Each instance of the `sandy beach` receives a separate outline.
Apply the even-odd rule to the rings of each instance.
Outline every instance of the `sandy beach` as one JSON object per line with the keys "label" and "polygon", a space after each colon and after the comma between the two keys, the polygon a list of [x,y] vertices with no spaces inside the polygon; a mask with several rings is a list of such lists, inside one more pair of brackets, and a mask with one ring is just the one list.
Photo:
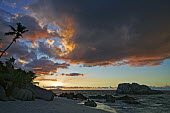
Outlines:
{"label": "sandy beach", "polygon": [[81,104],[77,104],[79,103],[79,101],[71,100],[64,98],[54,97],[56,98],[52,101],[46,101],[37,99],[36,101],[12,101],[4,102],[0,101],[0,113],[109,113],[109,112],[98,109],[88,107]]}

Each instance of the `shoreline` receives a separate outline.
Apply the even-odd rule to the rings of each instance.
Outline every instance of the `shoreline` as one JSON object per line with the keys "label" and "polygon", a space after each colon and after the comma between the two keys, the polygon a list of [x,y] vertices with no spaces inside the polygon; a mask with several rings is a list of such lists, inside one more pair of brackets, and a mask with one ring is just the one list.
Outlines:
{"label": "shoreline", "polygon": [[46,101],[37,99],[34,101],[18,101],[20,100],[14,101],[10,101],[4,102],[0,101],[1,111],[1,113],[39,113],[37,112],[44,113],[110,113],[110,112],[103,110],[95,108],[88,107],[78,103],[82,102],[78,100],[72,100],[64,98],[56,97],[55,97],[53,101]]}

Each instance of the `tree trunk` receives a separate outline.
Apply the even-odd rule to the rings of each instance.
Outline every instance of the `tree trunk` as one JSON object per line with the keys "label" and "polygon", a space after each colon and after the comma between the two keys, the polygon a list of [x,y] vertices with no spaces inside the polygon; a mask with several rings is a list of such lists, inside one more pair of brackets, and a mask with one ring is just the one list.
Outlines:
{"label": "tree trunk", "polygon": [[14,42],[14,38],[13,40],[5,50],[1,53],[0,57],[0,59],[3,55],[9,48],[13,43]]}

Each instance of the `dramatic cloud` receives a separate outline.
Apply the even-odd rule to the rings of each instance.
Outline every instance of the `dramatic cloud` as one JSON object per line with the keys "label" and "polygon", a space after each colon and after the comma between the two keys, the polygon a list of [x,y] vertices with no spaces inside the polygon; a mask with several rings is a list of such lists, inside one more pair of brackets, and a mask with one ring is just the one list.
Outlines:
{"label": "dramatic cloud", "polygon": [[68,68],[69,64],[64,63],[60,64],[61,63],[56,63],[44,57],[43,57],[39,59],[34,59],[34,60],[26,64],[25,67],[28,69],[26,70],[31,70],[35,72],[35,73],[40,75],[41,74],[46,75],[50,74],[49,75],[53,73],[56,73],[58,68],[60,68],[64,69]]}
{"label": "dramatic cloud", "polygon": [[43,76],[38,76],[33,80],[39,82],[45,82],[43,81],[47,82],[45,81],[54,82],[58,82],[57,76],[45,75],[41,75]]}
{"label": "dramatic cloud", "polygon": [[90,1],[90,0],[83,1],[77,0],[40,0],[40,1],[27,7],[29,11],[38,15],[34,16],[38,18],[38,19],[47,23],[53,23],[60,28],[61,42],[64,46],[66,48],[67,54],[62,55],[61,59],[69,61],[72,63],[83,63],[86,65],[122,65],[126,64],[132,66],[154,66],[159,65],[166,59],[170,57],[170,12],[169,1],[163,1],[161,2],[153,0],[148,1],[148,0],[137,1],[135,0],[128,1],[124,0],[101,1],[97,0]]}
{"label": "dramatic cloud", "polygon": [[59,58],[59,56],[63,53],[61,49],[61,48],[58,47],[54,45],[55,46],[48,46],[50,45],[43,43],[45,42],[39,42],[39,51],[40,53],[48,55],[50,57]]}
{"label": "dramatic cloud", "polygon": [[24,38],[30,39],[32,41],[37,41],[38,39],[49,38],[53,38],[59,36],[56,32],[54,33],[49,33],[47,27],[49,26],[47,25],[41,26],[40,22],[33,17],[30,17],[32,16],[22,14],[21,16],[21,14],[19,15],[14,19],[12,20],[12,24],[16,24],[17,22],[21,22],[23,25],[27,27],[28,30],[29,28],[29,32],[27,32],[24,36]]}
{"label": "dramatic cloud", "polygon": [[34,82],[35,81],[59,81],[56,79],[41,79],[35,78]]}
{"label": "dramatic cloud", "polygon": [[[50,33],[49,30],[51,29],[47,29],[48,25],[41,26],[41,23],[33,17],[28,15],[22,14],[16,14],[14,15],[4,10],[0,9],[0,20],[1,18],[0,25],[0,38],[2,39],[0,42],[0,49],[1,51],[5,49],[11,42],[13,38],[13,36],[4,36],[5,32],[9,32],[11,30],[9,26],[7,25],[11,25],[15,27],[17,22],[20,22],[29,29],[29,32],[23,34],[24,39],[20,39],[9,48],[2,58],[1,61],[5,61],[7,57],[8,58],[12,56],[16,59],[17,59],[16,62],[15,66],[26,70],[32,70],[37,74],[43,74],[47,75],[48,74],[55,73],[57,70],[57,68],[63,68],[61,69],[68,68],[69,64],[62,63],[64,64],[55,63],[52,61],[48,59],[41,58],[41,55],[48,55],[48,56],[57,58],[59,53],[61,53],[61,49],[58,46],[54,45],[55,41],[48,38],[56,38],[58,35],[57,33],[52,31],[52,29]],[[39,42],[40,38],[42,40],[43,38],[43,41]],[[40,59],[36,59],[39,57]],[[47,37],[48,39],[46,40]],[[58,55],[57,53],[58,50]]]}
{"label": "dramatic cloud", "polygon": [[[17,41],[17,44],[14,43],[10,49],[8,50],[9,54],[9,56],[12,55],[22,56],[26,54],[30,54],[31,53],[27,51],[30,50],[30,46],[29,48],[28,43],[33,43],[33,44],[39,40],[40,39],[53,38],[57,36],[59,36],[55,33],[52,34],[48,33],[48,31],[47,26],[42,27],[40,26],[38,21],[34,18],[30,16],[22,14],[21,16],[21,14],[16,17],[13,15],[1,9],[0,11],[0,15],[2,12],[2,15],[0,17],[1,21],[0,22],[0,38],[2,39],[0,43],[1,50],[5,49],[10,43],[12,40],[13,36],[4,36],[5,32],[9,32],[10,31],[10,27],[7,25],[11,25],[15,27],[16,27],[16,23],[19,22],[20,22],[29,29],[29,32],[23,34],[24,39],[21,41]],[[7,17],[3,15],[8,15],[8,18],[10,19],[9,23],[6,19]],[[25,41],[23,40],[28,40],[27,39],[31,41],[32,42],[26,41]],[[32,57],[33,59],[33,56]]]}
{"label": "dramatic cloud", "polygon": [[62,73],[62,76],[86,76],[83,74],[77,73],[73,73],[67,74]]}

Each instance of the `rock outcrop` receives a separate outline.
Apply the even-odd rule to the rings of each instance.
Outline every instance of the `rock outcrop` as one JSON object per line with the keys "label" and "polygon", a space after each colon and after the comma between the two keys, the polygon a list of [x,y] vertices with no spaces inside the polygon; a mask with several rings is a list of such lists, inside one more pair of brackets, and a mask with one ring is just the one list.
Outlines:
{"label": "rock outcrop", "polygon": [[30,84],[27,89],[31,91],[31,93],[32,91],[35,96],[35,98],[44,100],[48,101],[52,101],[54,99],[55,93],[52,92],[52,91],[44,89],[34,85]]}
{"label": "rock outcrop", "polygon": [[127,83],[121,83],[123,84],[119,84],[117,89],[116,93],[123,94],[162,94],[163,92],[155,90],[151,90],[148,86],[144,85],[140,85],[136,83],[131,83],[133,84]]}
{"label": "rock outcrop", "polygon": [[136,99],[127,95],[119,97],[116,97],[116,100],[136,100]]}
{"label": "rock outcrop", "polygon": [[80,93],[77,93],[76,95],[73,93],[63,93],[58,96],[60,97],[66,97],[68,99],[74,99],[87,100],[87,96],[86,98],[83,94]]}
{"label": "rock outcrop", "polygon": [[92,107],[96,107],[98,105],[92,100],[88,100],[88,101],[84,103],[84,105]]}
{"label": "rock outcrop", "polygon": [[65,97],[69,94],[66,93],[62,93],[57,97]]}
{"label": "rock outcrop", "polygon": [[119,97],[116,97],[116,100],[122,100],[122,102],[130,104],[140,104],[140,102],[136,101],[136,99],[127,95]]}
{"label": "rock outcrop", "polygon": [[66,95],[67,99],[74,99],[75,97],[74,93],[70,93]]}
{"label": "rock outcrop", "polygon": [[83,94],[80,93],[78,93],[74,96],[77,98],[83,100],[87,100],[87,96],[86,98]]}
{"label": "rock outcrop", "polygon": [[0,84],[0,101],[8,101],[8,97],[7,99],[6,94],[4,89]]}
{"label": "rock outcrop", "polygon": [[30,90],[26,89],[24,89],[16,87],[16,88],[13,89],[12,94],[11,96],[16,99],[24,101],[31,101],[35,100],[35,96],[34,95]]}

